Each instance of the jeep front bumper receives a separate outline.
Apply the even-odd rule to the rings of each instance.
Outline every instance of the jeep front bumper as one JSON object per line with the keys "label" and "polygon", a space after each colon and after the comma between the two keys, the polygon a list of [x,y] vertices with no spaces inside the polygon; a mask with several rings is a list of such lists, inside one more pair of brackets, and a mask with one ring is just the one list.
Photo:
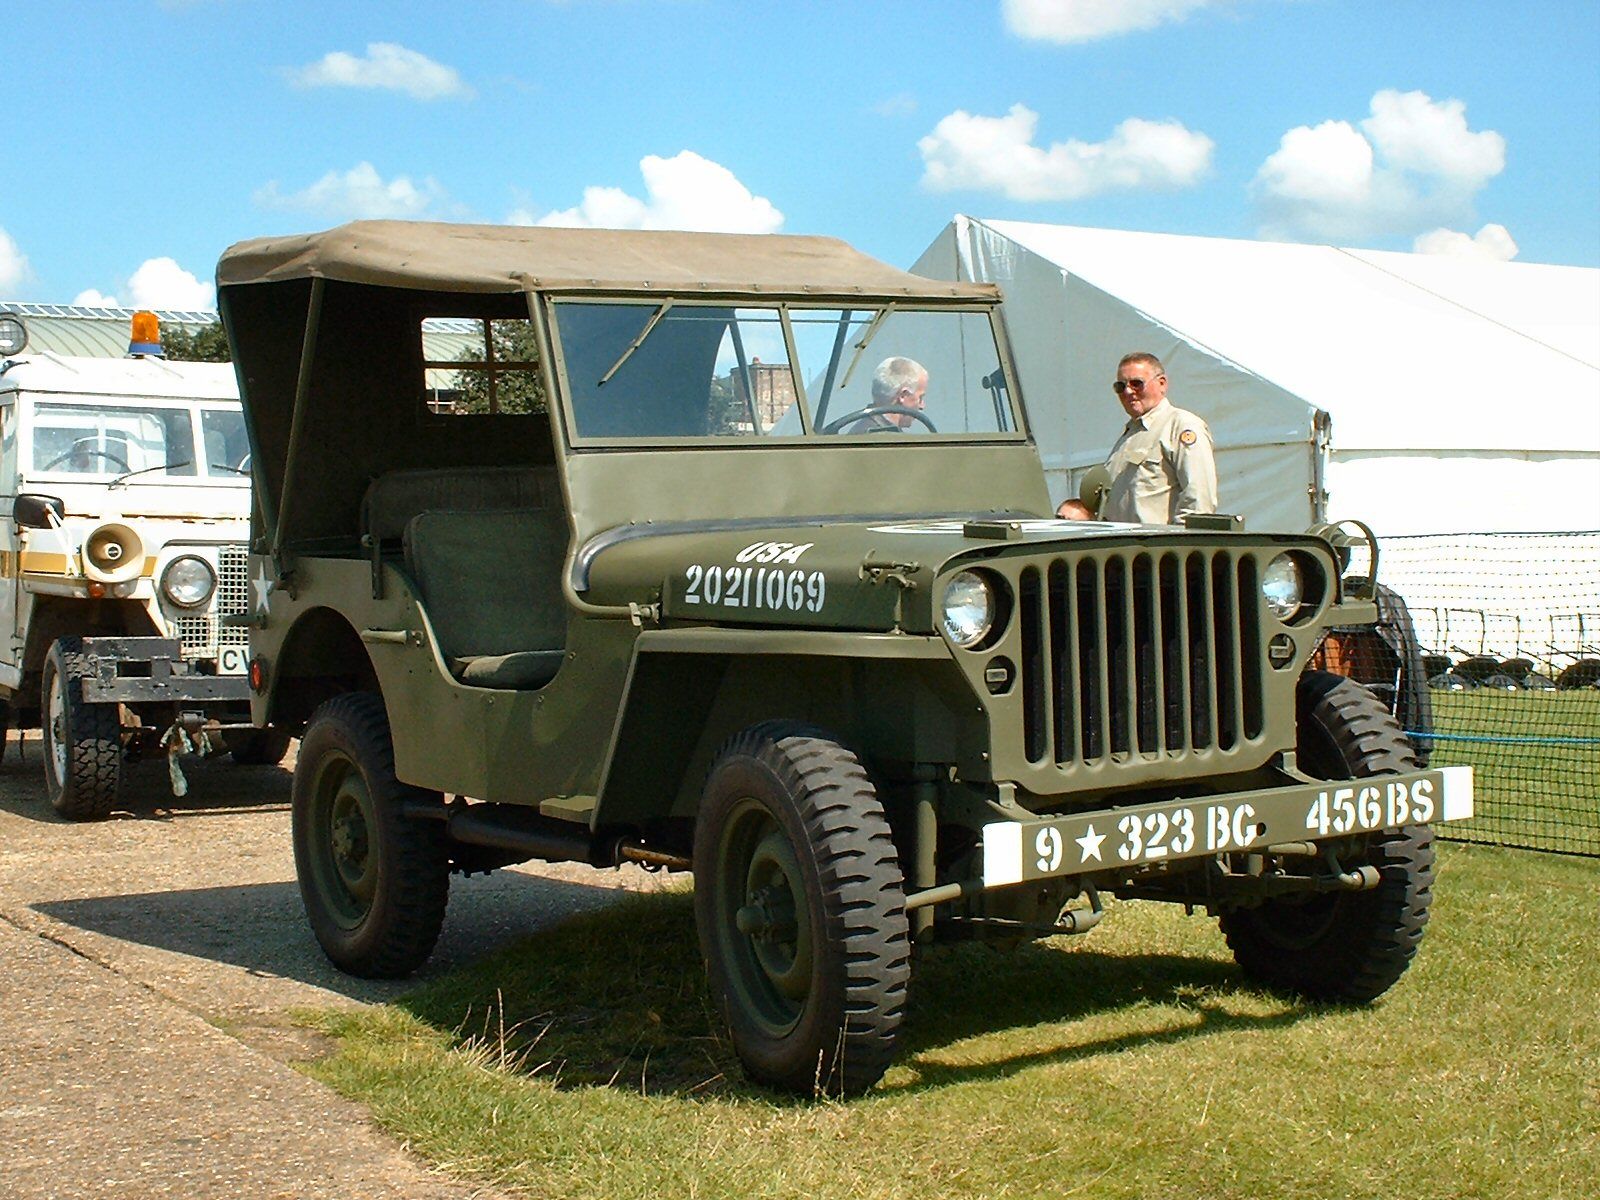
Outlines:
{"label": "jeep front bumper", "polygon": [[111,702],[129,704],[156,702],[217,703],[248,703],[250,696],[248,681],[243,674],[204,674],[195,669],[195,663],[184,661],[179,639],[155,637],[104,637],[83,639],[83,650],[91,671],[82,684],[82,700],[89,702]]}
{"label": "jeep front bumper", "polygon": [[1316,783],[1094,811],[1033,820],[992,822],[983,826],[981,886],[985,889],[1039,879],[1131,868],[1242,851],[1272,852],[1273,848],[1433,822],[1463,820],[1473,816],[1473,775],[1470,766],[1453,767],[1352,780]]}

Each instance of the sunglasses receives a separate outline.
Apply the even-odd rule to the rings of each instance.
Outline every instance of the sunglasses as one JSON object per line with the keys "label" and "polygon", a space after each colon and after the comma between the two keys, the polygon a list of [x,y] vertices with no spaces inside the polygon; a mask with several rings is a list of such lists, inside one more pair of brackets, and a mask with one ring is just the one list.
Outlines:
{"label": "sunglasses", "polygon": [[1131,388],[1135,393],[1142,393],[1149,381],[1142,379],[1134,379],[1126,381],[1118,380],[1111,385],[1116,394],[1121,395]]}

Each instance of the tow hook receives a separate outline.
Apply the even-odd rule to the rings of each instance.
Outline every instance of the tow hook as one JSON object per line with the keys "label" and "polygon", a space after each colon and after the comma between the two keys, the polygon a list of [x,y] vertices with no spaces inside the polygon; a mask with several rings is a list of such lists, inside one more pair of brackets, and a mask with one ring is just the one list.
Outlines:
{"label": "tow hook", "polygon": [[180,755],[187,753],[200,757],[218,752],[224,748],[220,738],[214,737],[215,730],[208,728],[205,714],[196,712],[183,712],[161,736],[160,745],[167,754],[169,776],[173,795],[179,798],[186,796],[190,787],[180,765]]}

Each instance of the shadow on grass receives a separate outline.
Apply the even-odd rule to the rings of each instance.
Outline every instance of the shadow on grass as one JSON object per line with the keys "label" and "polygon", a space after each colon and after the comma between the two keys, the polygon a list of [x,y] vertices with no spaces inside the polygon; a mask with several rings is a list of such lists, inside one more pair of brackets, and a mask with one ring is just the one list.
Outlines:
{"label": "shadow on grass", "polygon": [[[614,1085],[635,1092],[686,1097],[754,1097],[783,1100],[746,1084],[707,987],[693,922],[692,897],[686,893],[631,897],[605,911],[575,919],[404,996],[396,1004],[497,1066],[554,1080],[559,1087]],[[1033,944],[1008,952],[964,943],[935,951],[918,965],[898,1059],[911,1072],[894,1072],[885,1090],[910,1092],[970,1080],[1002,1077],[1042,1063],[1059,1062],[1236,1029],[1293,1023],[1317,1010],[1299,1006],[1260,1017],[1226,1011],[1226,993],[1246,990],[1231,964],[1175,955],[1114,955]],[[1047,1047],[969,1066],[938,1062],[935,1053],[964,1040],[1005,1030],[1076,1021],[1129,1009],[1166,1005],[1185,1010],[1183,1027],[1090,1040],[1066,1034]]]}

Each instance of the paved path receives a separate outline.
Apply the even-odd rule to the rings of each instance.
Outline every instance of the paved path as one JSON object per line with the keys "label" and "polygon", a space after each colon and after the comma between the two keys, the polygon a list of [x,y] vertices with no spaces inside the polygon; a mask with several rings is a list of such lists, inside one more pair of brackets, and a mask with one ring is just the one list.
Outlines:
{"label": "paved path", "polygon": [[[77,825],[57,821],[43,799],[38,740],[29,739],[21,762],[13,733],[0,776],[0,1200],[159,1197],[316,1200],[464,1200],[501,1194],[437,1176],[373,1126],[360,1109],[286,1064],[316,1056],[322,1046],[283,1017],[286,1007],[351,1005],[383,1001],[414,985],[350,979],[328,965],[305,926],[289,846],[288,770],[206,762],[190,770],[191,796],[173,801],[160,766],[133,769],[124,811],[108,822]],[[435,976],[566,915],[604,904],[620,886],[650,886],[641,874],[562,868],[522,868],[456,883],[440,947],[419,977]]]}

